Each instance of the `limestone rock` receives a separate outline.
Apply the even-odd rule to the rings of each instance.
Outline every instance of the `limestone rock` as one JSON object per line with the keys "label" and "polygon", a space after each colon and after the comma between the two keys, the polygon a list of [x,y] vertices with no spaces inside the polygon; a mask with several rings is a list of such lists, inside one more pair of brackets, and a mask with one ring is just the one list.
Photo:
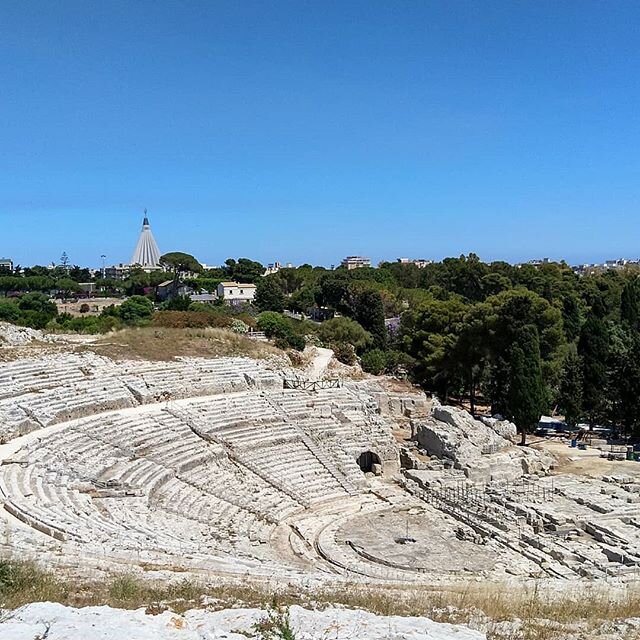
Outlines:
{"label": "limestone rock", "polygon": [[516,443],[518,439],[518,434],[516,424],[504,419],[500,416],[495,416],[493,417],[482,417],[481,420],[484,424],[494,430],[497,434],[510,441]]}
{"label": "limestone rock", "polygon": [[500,480],[513,480],[520,477],[524,474],[537,475],[545,473],[552,465],[552,458],[546,454],[514,446],[512,439],[515,432],[515,425],[506,421],[496,421],[489,426],[481,421],[474,419],[469,413],[462,409],[434,403],[430,418],[422,422],[416,422],[418,444],[430,454],[439,458],[452,461],[454,468],[463,470],[468,479],[475,482],[486,482]]}

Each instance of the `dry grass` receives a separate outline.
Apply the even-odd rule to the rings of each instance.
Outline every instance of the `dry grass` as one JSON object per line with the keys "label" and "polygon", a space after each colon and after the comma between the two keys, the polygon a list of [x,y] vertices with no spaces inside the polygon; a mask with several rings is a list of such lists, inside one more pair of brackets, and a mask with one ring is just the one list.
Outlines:
{"label": "dry grass", "polygon": [[224,329],[210,328],[179,329],[174,328],[146,327],[142,328],[128,328],[106,336],[94,343],[77,348],[79,351],[90,350],[117,360],[128,359],[167,361],[179,356],[203,357],[244,356],[255,358],[264,358],[275,355],[284,356],[284,352],[268,343],[257,341]]}
{"label": "dry grass", "polygon": [[209,607],[213,601],[216,608],[239,606],[278,608],[296,604],[323,607],[333,605],[364,609],[380,615],[425,616],[440,622],[465,623],[485,631],[489,640],[562,640],[578,629],[580,638],[597,638],[598,634],[617,621],[640,616],[640,589],[630,587],[614,594],[605,588],[583,588],[554,593],[540,589],[475,583],[462,587],[393,587],[377,588],[354,584],[310,590],[289,586],[276,591],[260,584],[205,584],[185,578],[174,582],[148,580],[127,574],[100,581],[80,581],[40,569],[30,561],[0,560],[0,608],[13,609],[30,602],[53,601],[76,607],[105,605],[129,609],[145,607],[153,611],[169,608],[179,613],[202,606],[204,595]]}

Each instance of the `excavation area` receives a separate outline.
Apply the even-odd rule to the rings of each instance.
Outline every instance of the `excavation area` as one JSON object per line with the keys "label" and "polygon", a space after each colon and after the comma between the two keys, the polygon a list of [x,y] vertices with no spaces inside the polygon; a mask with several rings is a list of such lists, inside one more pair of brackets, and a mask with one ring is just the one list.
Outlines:
{"label": "excavation area", "polygon": [[562,459],[568,445],[548,440],[533,447],[517,447],[514,426],[498,419],[476,420],[463,410],[430,402],[418,390],[393,390],[380,379],[349,380],[328,378],[307,383],[279,364],[242,357],[182,358],[161,362],[116,360],[82,349],[4,361],[0,373],[0,483],[0,544],[4,553],[49,562],[73,571],[158,571],[301,581],[313,578],[322,584],[349,581],[383,584],[427,585],[442,582],[537,580],[569,585],[579,581],[636,582],[640,563],[640,480],[637,463],[603,461],[599,468],[592,450],[590,474],[579,473],[581,461]]}

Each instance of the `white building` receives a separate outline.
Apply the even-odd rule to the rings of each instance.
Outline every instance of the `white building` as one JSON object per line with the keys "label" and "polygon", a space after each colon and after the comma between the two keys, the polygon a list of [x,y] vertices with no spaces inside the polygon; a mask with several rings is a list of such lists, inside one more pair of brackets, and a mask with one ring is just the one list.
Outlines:
{"label": "white building", "polygon": [[13,263],[12,259],[8,258],[0,258],[0,271],[13,271]]}
{"label": "white building", "polygon": [[413,259],[402,257],[397,259],[397,262],[401,264],[408,265],[410,264],[415,266],[420,269],[426,268],[428,265],[432,264],[432,260],[418,259]]}
{"label": "white building", "polygon": [[365,267],[371,267],[371,261],[369,258],[360,256],[349,256],[342,260],[341,264],[349,270]]}
{"label": "white building", "polygon": [[256,285],[234,282],[221,282],[217,288],[217,294],[219,298],[223,298],[226,304],[239,304],[245,302],[252,302],[254,298],[256,290]]}

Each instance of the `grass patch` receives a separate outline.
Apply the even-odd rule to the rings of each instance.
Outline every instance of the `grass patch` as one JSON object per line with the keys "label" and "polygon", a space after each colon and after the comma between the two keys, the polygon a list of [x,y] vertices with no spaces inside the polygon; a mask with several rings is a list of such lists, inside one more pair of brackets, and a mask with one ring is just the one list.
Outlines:
{"label": "grass patch", "polygon": [[106,336],[95,343],[80,348],[77,350],[90,350],[117,360],[132,359],[159,361],[169,361],[179,356],[186,357],[206,357],[245,356],[258,359],[274,356],[286,356],[284,352],[271,344],[254,340],[228,330],[216,328],[186,328],[143,327],[139,328],[128,328]]}
{"label": "grass patch", "polygon": [[31,602],[52,601],[75,607],[105,605],[127,609],[145,608],[151,613],[171,609],[177,613],[207,605],[219,609],[238,606],[262,608],[268,612],[257,630],[266,639],[294,640],[285,610],[292,604],[320,608],[335,606],[363,609],[379,615],[422,616],[441,622],[470,625],[486,632],[488,640],[560,640],[569,636],[568,630],[579,629],[587,637],[595,637],[607,626],[626,619],[640,616],[640,588],[631,586],[612,591],[605,585],[553,592],[535,587],[530,588],[481,583],[458,586],[417,588],[409,586],[368,587],[362,584],[347,584],[311,590],[288,586],[277,592],[259,583],[205,584],[187,578],[173,582],[151,580],[131,574],[122,574],[105,580],[83,581],[42,569],[31,561],[0,560],[0,609],[14,609]]}

